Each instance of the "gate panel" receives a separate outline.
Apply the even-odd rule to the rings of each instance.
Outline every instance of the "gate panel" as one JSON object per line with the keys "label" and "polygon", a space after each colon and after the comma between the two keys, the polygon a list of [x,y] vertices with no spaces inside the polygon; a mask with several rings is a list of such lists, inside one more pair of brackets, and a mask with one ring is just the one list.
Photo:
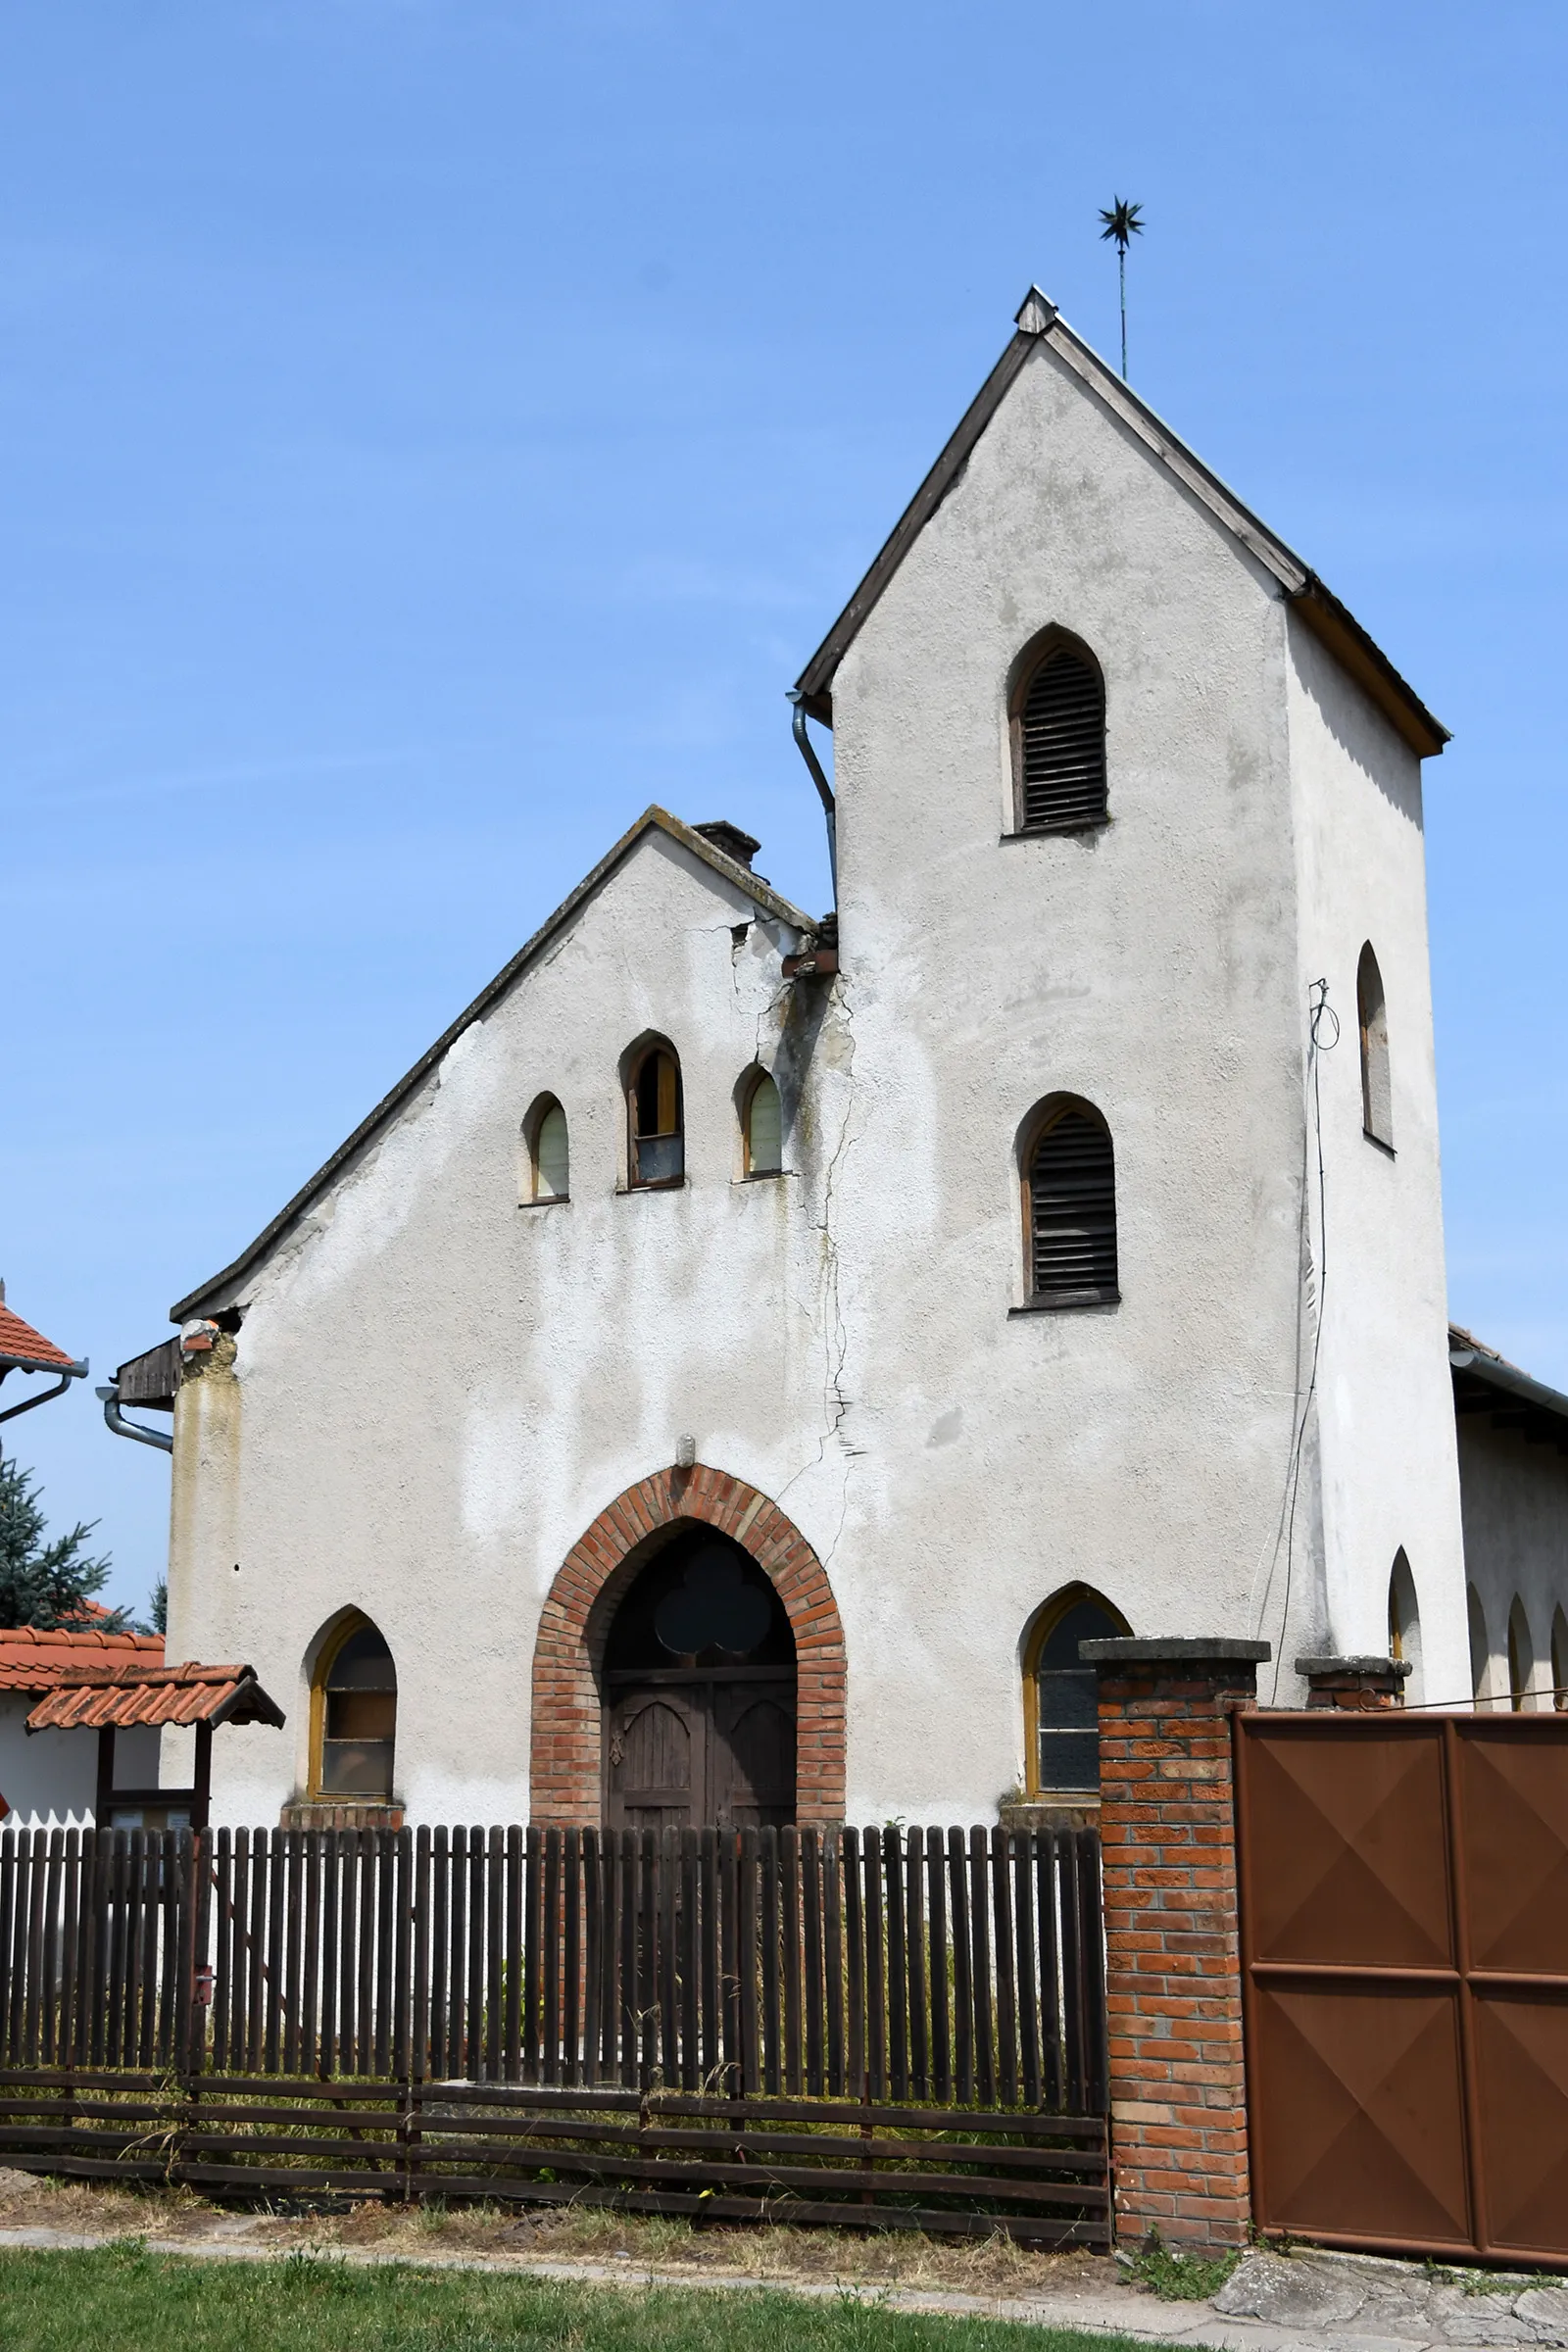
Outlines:
{"label": "gate panel", "polygon": [[1491,2247],[1496,2253],[1568,2262],[1568,2001],[1498,1987],[1479,1992],[1474,2009],[1478,2068],[1479,2135]]}
{"label": "gate panel", "polygon": [[1467,1865],[1467,1919],[1472,1968],[1561,1975],[1568,1966],[1568,1743],[1552,1718],[1510,1717],[1492,1721],[1479,1717],[1467,1726],[1458,1746],[1460,1807]]}
{"label": "gate panel", "polygon": [[1254,2102],[1253,2205],[1263,2226],[1283,2227],[1273,2216],[1288,2213],[1292,2231],[1327,2235],[1366,2234],[1368,2214],[1376,2213],[1380,2234],[1462,2251],[1469,2242],[1457,2010],[1453,1993],[1399,1984],[1374,1987],[1303,1978],[1269,1981],[1257,1991],[1249,2041],[1250,2077],[1254,2071],[1265,2093]]}
{"label": "gate panel", "polygon": [[1353,2246],[1568,2266],[1568,1719],[1538,1715],[1427,1717],[1327,1710],[1302,1714],[1239,1714],[1235,1719],[1244,1990],[1254,2217],[1261,2227]]}
{"label": "gate panel", "polygon": [[1315,1715],[1269,1718],[1269,1737],[1249,1740],[1247,1802],[1255,1820],[1260,1860],[1249,1888],[1254,1957],[1267,1962],[1377,1964],[1396,1967],[1451,1966],[1452,1931],[1440,1725],[1391,1718],[1348,1741],[1324,1740]]}

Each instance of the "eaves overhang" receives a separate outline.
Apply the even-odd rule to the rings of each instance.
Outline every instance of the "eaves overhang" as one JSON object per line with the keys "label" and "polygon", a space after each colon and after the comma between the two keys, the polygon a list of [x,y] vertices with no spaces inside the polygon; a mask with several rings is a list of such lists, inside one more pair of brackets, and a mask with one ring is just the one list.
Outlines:
{"label": "eaves overhang", "polygon": [[1494,1427],[1515,1429],[1530,1443],[1554,1445],[1568,1454],[1568,1397],[1475,1343],[1470,1334],[1455,1329],[1450,1331],[1449,1360],[1456,1413],[1461,1418],[1487,1413]]}
{"label": "eaves overhang", "polygon": [[816,922],[738,860],[725,855],[697,830],[655,804],[640,816],[514,956],[234,1261],[170,1308],[171,1320],[178,1323],[233,1305],[235,1289],[366,1146],[369,1144],[473,1023],[485,1016],[612,875],[646,835],[658,830],[745,896],[762,913],[799,932],[814,932]]}
{"label": "eaves overhang", "polygon": [[961,476],[969,458],[1016,378],[1041,347],[1049,347],[1277,581],[1284,597],[1419,758],[1437,756],[1450,736],[1353,615],[1301,559],[1275,535],[1067,323],[1048,298],[1032,287],[1017,315],[1016,331],[823,641],[800,675],[796,690],[811,717],[831,726],[833,681],[839,664],[918,536]]}

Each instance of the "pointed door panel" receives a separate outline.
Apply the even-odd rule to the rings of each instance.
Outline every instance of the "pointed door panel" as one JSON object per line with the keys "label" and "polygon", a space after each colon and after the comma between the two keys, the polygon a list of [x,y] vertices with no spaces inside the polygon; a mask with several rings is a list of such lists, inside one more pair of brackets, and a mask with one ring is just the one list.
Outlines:
{"label": "pointed door panel", "polygon": [[710,1820],[739,1827],[786,1826],[794,1821],[796,1794],[796,1696],[793,1679],[776,1683],[720,1684],[713,1688],[710,1761]]}
{"label": "pointed door panel", "polygon": [[1499,2254],[1559,2259],[1568,2256],[1568,1998],[1490,1988],[1474,2001],[1489,2246]]}
{"label": "pointed door panel", "polygon": [[1330,1739],[1314,1723],[1264,1718],[1242,1721],[1249,1814],[1249,1911],[1251,1957],[1268,1960],[1393,1966],[1451,1965],[1451,1936],[1440,1727],[1401,1719],[1388,1729],[1341,1718]]}
{"label": "pointed door panel", "polygon": [[610,1827],[684,1828],[702,1819],[704,1726],[700,1693],[665,1688],[652,1690],[631,1689],[619,1694],[607,1714],[607,1808]]}
{"label": "pointed door panel", "polygon": [[1465,1850],[1472,1967],[1534,1974],[1568,1973],[1568,1740],[1561,1717],[1543,1717],[1536,1724],[1521,1718],[1465,1724],[1460,1740],[1460,1819]]}
{"label": "pointed door panel", "polygon": [[1310,2233],[1368,2235],[1464,2247],[1470,2239],[1456,1996],[1445,1990],[1380,1985],[1364,1990],[1258,1986],[1254,2015],[1252,2111],[1256,2120],[1258,2219],[1268,2227]]}

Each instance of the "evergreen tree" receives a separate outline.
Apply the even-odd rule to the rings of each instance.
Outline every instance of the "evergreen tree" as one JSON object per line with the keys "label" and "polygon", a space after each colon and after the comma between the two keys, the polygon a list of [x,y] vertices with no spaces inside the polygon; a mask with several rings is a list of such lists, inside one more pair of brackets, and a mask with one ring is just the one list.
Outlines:
{"label": "evergreen tree", "polygon": [[67,1534],[47,1541],[45,1518],[34,1491],[34,1474],[13,1460],[0,1461],[0,1627],[53,1630],[88,1623],[97,1631],[123,1631],[127,1619],[124,1611],[89,1614],[87,1605],[108,1580],[110,1557],[89,1557],[83,1549],[97,1523],[78,1524]]}

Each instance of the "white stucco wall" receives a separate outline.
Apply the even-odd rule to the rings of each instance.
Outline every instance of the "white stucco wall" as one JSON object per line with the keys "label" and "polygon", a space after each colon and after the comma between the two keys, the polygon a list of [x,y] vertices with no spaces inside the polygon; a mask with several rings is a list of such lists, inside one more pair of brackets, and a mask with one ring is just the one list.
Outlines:
{"label": "white stucco wall", "polygon": [[[1018,1641],[1040,1601],[1074,1579],[1098,1588],[1141,1634],[1249,1633],[1277,1534],[1292,1446],[1301,1085],[1281,624],[1272,582],[1042,346],[858,640],[834,682],[843,936],[857,1060],[856,1149],[845,1159],[842,1250],[865,1352],[847,1363],[846,1441],[864,1450],[843,1543],[853,1557],[896,1512],[919,1575],[884,1592],[877,1652],[857,1657],[855,1776],[867,1812],[993,1801],[1022,1763]],[[1098,1104],[1115,1140],[1121,1305],[1008,1317],[1025,1296],[1014,1138],[1032,1104],[1060,1090]],[[1086,641],[1105,672],[1109,826],[1090,835],[1013,840],[1005,696],[1019,649],[1054,621]],[[1318,1602],[1308,1574],[1292,1596],[1302,1647]],[[909,1741],[910,1712],[945,1735]]]}
{"label": "white stucco wall", "polygon": [[[1458,1423],[1458,1459],[1463,1517],[1465,1572],[1482,1602],[1488,1634],[1489,1689],[1497,1695],[1509,1691],[1507,1642],[1509,1615],[1516,1599],[1522,1606],[1531,1639],[1527,1678],[1537,1705],[1549,1708],[1552,1683],[1551,1635],[1557,1611],[1568,1613],[1568,1461],[1550,1446],[1530,1446],[1520,1432],[1494,1429],[1485,1414],[1462,1416]],[[1469,1659],[1437,1695],[1469,1695]]]}
{"label": "white stucco wall", "polygon": [[[248,1659],[291,1717],[287,1731],[225,1731],[215,1744],[215,1819],[267,1820],[306,1771],[307,1661],[325,1623],[351,1605],[374,1618],[399,1668],[399,1790],[417,1819],[514,1820],[526,1810],[530,1675],[538,1611],[564,1554],[602,1508],[694,1435],[702,1457],[776,1496],[821,1552],[832,1548],[840,1490],[822,1460],[829,1425],[822,1154],[843,1124],[843,1046],[821,992],[783,987],[779,960],[796,936],[755,916],[742,891],[652,834],[505,1002],[461,1039],[421,1094],[339,1182],[251,1288],[237,1352],[180,1390],[169,1655]],[[618,1068],[627,1046],[652,1029],[673,1041],[683,1063],[688,1183],[679,1193],[627,1193]],[[788,1116],[799,1102],[798,1064],[810,1060],[810,1094],[788,1129],[782,1178],[741,1182],[735,1083],[758,1057],[778,1072]],[[519,1208],[516,1152],[523,1114],[544,1089],[563,1102],[570,1137],[570,1201]]]}
{"label": "white stucco wall", "polygon": [[[248,1659],[291,1715],[287,1731],[222,1733],[215,1750],[215,1818],[266,1822],[304,1779],[308,1668],[323,1628],[352,1605],[381,1626],[399,1666],[399,1790],[415,1819],[493,1821],[526,1813],[530,1673],[540,1603],[570,1545],[609,1502],[695,1436],[700,1458],[774,1497],[823,1559],[844,1624],[849,1665],[849,1811],[858,1818],[986,1819],[1023,1771],[1019,1643],[1040,1602],[1075,1580],[1101,1590],[1140,1634],[1266,1634],[1284,1667],[1263,1689],[1289,1699],[1299,1650],[1383,1645],[1389,1562],[1402,1542],[1416,1571],[1433,1665],[1463,1643],[1457,1500],[1444,1351],[1428,1362],[1444,1292],[1416,778],[1350,688],[1295,641],[1275,581],[1042,344],[842,662],[834,687],[843,973],[831,990],[781,982],[788,934],[666,834],[652,832],[235,1294],[244,1326],[178,1397],[169,1655]],[[1096,1102],[1115,1139],[1122,1302],[1113,1308],[1026,1313],[1015,1140],[1030,1107],[1058,1091]],[[1110,824],[1085,836],[1013,840],[1004,694],[1018,651],[1052,621],[1087,640],[1106,674]],[[666,1034],[684,1064],[688,1183],[678,1194],[626,1194],[620,1057],[645,1031]],[[1332,1257],[1318,1403],[1295,1459],[1318,1294],[1306,1248],[1306,979],[1329,972],[1346,1039],[1324,1070]],[[1366,935],[1377,939],[1395,1025],[1398,1159],[1373,1167],[1342,1098],[1354,1077],[1354,958]],[[778,1070],[788,1122],[783,1179],[740,1183],[735,1082],[755,1058]],[[518,1125],[543,1089],[565,1105],[572,1149],[569,1202],[517,1207]]]}
{"label": "white stucco wall", "polygon": [[[1322,1288],[1324,1321],[1314,1405],[1321,1473],[1327,1646],[1340,1653],[1370,1653],[1387,1648],[1389,1583],[1396,1551],[1405,1549],[1420,1603],[1423,1684],[1434,1695],[1467,1691],[1463,1567],[1447,1329],[1420,762],[1317,641],[1294,615],[1289,632],[1289,715],[1298,870],[1298,1014],[1304,1036],[1314,983],[1329,981],[1316,1079],[1322,1128],[1310,1117],[1306,1139],[1313,1286]],[[1394,1150],[1364,1135],[1356,971],[1365,942],[1377,956],[1388,1011]]]}

